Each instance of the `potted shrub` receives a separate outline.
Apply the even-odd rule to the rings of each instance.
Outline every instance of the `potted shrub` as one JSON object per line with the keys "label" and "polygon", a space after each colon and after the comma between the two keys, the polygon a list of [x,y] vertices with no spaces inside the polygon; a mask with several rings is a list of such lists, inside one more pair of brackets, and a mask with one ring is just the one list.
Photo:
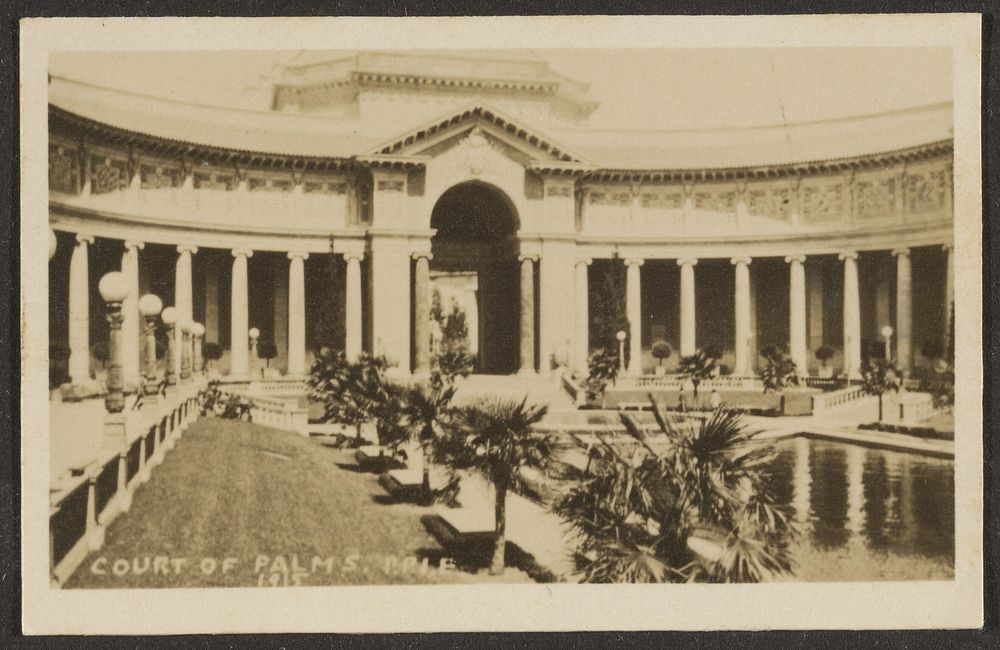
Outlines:
{"label": "potted shrub", "polygon": [[257,356],[266,361],[266,369],[262,375],[270,375],[270,368],[269,364],[271,359],[275,358],[278,354],[277,347],[273,341],[269,340],[261,340],[257,346]]}
{"label": "potted shrub", "polygon": [[215,342],[206,342],[202,348],[202,355],[206,362],[206,366],[210,374],[214,369],[213,362],[218,361],[223,356],[223,349],[219,343]]}
{"label": "potted shrub", "polygon": [[831,346],[823,345],[816,350],[815,357],[821,362],[821,366],[819,374],[820,378],[831,378],[833,375],[833,369],[829,365],[829,361],[834,356],[835,352]]}
{"label": "potted shrub", "polygon": [[663,360],[670,357],[672,353],[672,347],[665,341],[659,340],[654,342],[651,349],[651,353],[654,358],[657,359],[657,365],[655,368],[655,373],[657,376],[661,376],[665,374],[665,369],[662,364]]}

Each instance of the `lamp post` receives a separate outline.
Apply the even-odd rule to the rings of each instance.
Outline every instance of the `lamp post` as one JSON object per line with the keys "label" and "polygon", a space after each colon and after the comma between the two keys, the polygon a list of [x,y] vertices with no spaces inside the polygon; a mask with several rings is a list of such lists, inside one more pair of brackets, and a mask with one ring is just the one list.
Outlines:
{"label": "lamp post", "polygon": [[260,333],[259,328],[253,327],[248,331],[249,341],[250,357],[251,375],[255,374],[257,364],[256,360],[257,344]]}
{"label": "lamp post", "polygon": [[191,377],[191,333],[193,322],[188,319],[183,319],[177,326],[181,328],[181,362],[180,379],[182,383],[187,383]]}
{"label": "lamp post", "polygon": [[125,405],[123,389],[121,342],[121,331],[123,319],[122,308],[122,303],[129,293],[128,281],[120,272],[110,272],[102,277],[99,283],[98,290],[106,304],[107,318],[109,325],[109,351],[107,369],[107,387],[108,393],[104,403],[108,413],[122,413]]}
{"label": "lamp post", "polygon": [[58,244],[56,235],[54,231],[50,226],[49,231],[49,260],[51,261],[56,253]]}
{"label": "lamp post", "polygon": [[193,368],[193,373],[202,373],[204,369],[204,362],[202,356],[202,344],[205,331],[205,327],[202,323],[195,322],[192,327],[193,347],[193,352],[192,356]]}
{"label": "lamp post", "polygon": [[167,339],[167,360],[165,374],[165,380],[168,387],[176,385],[177,381],[175,373],[175,362],[177,353],[175,339],[175,328],[178,316],[177,311],[175,307],[168,307],[162,310],[161,319],[166,327]]}
{"label": "lamp post", "polygon": [[619,330],[616,334],[616,338],[619,344],[619,373],[625,373],[625,342],[627,335],[624,330]]}
{"label": "lamp post", "polygon": [[144,320],[145,347],[144,362],[144,375],[145,381],[143,393],[147,396],[152,396],[158,393],[156,384],[157,374],[156,343],[155,333],[157,316],[163,311],[161,298],[153,294],[145,294],[139,299],[138,304],[139,311]]}
{"label": "lamp post", "polygon": [[885,325],[881,330],[881,334],[885,340],[885,358],[886,362],[891,361],[891,338],[894,332],[893,328],[889,325]]}

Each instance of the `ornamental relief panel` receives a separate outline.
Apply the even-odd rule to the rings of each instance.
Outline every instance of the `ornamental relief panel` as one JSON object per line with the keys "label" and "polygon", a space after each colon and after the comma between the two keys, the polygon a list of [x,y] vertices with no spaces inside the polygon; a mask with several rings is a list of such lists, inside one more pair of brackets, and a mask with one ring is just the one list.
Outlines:
{"label": "ornamental relief panel", "polygon": [[127,189],[130,183],[127,161],[109,158],[90,158],[91,170],[91,193],[96,194],[103,194],[115,191]]}
{"label": "ornamental relief panel", "polygon": [[150,164],[140,164],[139,168],[140,180],[140,185],[142,189],[164,189],[182,187],[184,178],[184,172],[182,168],[178,166],[161,166]]}
{"label": "ornamental relief panel", "polygon": [[696,191],[693,196],[694,206],[696,210],[727,213],[735,211],[736,197],[736,191]]}
{"label": "ornamental relief panel", "polygon": [[683,208],[684,197],[682,192],[679,191],[675,192],[645,192],[640,195],[640,204],[642,208],[661,210],[674,210]]}
{"label": "ornamental relief panel", "polygon": [[593,191],[589,192],[589,204],[599,206],[629,206],[632,202],[632,194],[628,191],[610,191],[603,190],[599,191]]}
{"label": "ornamental relief panel", "polygon": [[755,216],[761,216],[779,220],[788,220],[792,209],[793,192],[790,188],[781,187],[777,188],[758,188],[748,189],[745,196],[748,214]]}
{"label": "ornamental relief panel", "polygon": [[801,217],[804,222],[809,223],[836,221],[843,219],[846,204],[845,195],[845,187],[843,183],[834,183],[825,185],[807,185],[800,190],[801,210]]}
{"label": "ornamental relief panel", "polygon": [[949,180],[945,168],[938,169],[908,172],[906,178],[905,206],[907,215],[922,215],[942,210],[946,207]]}
{"label": "ornamental relief panel", "polygon": [[79,186],[79,175],[78,154],[76,150],[57,145],[49,144],[49,186],[51,190],[71,194],[77,193]]}
{"label": "ornamental relief panel", "polygon": [[292,190],[293,182],[291,178],[255,177],[252,176],[247,178],[247,189],[252,192],[256,191],[273,192],[289,192]]}
{"label": "ornamental relief panel", "polygon": [[853,185],[854,197],[854,215],[856,219],[863,221],[894,217],[896,211],[897,189],[897,179],[893,177],[886,177],[882,178],[856,179]]}
{"label": "ornamental relief panel", "polygon": [[342,181],[329,181],[313,179],[303,179],[302,184],[303,192],[307,194],[322,194],[345,195],[347,192],[347,184]]}
{"label": "ornamental relief panel", "polygon": [[193,173],[193,184],[196,189],[206,189],[232,191],[236,188],[238,181],[235,172],[211,171],[197,171]]}

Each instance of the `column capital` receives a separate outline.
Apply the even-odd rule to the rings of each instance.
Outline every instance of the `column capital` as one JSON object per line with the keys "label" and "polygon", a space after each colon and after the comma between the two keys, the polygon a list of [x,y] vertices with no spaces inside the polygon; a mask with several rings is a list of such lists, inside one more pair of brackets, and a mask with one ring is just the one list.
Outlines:
{"label": "column capital", "polygon": [[733,257],[730,261],[732,265],[748,265],[752,263],[752,258],[748,256],[739,256]]}
{"label": "column capital", "polygon": [[895,258],[901,255],[909,256],[911,252],[910,248],[906,247],[899,247],[892,250],[891,253]]}
{"label": "column capital", "polygon": [[581,265],[586,266],[590,266],[594,259],[587,257],[585,258],[577,258],[575,262],[576,266],[580,266]]}
{"label": "column capital", "polygon": [[244,248],[234,248],[231,252],[234,257],[243,257],[250,258],[253,254],[253,250]]}
{"label": "column capital", "polygon": [[838,254],[838,260],[842,261],[851,260],[856,261],[859,255],[857,251],[844,251]]}
{"label": "column capital", "polygon": [[289,251],[287,254],[288,259],[291,260],[298,258],[304,260],[308,259],[310,253],[303,251]]}
{"label": "column capital", "polygon": [[418,252],[412,252],[411,256],[413,260],[425,259],[429,261],[433,259],[432,253],[427,251],[420,251]]}
{"label": "column capital", "polygon": [[349,251],[342,254],[345,260],[346,261],[355,260],[359,262],[363,261],[365,256],[363,252],[357,251]]}
{"label": "column capital", "polygon": [[676,262],[678,266],[695,266],[698,262],[698,258],[688,257],[686,258],[677,258]]}
{"label": "column capital", "polygon": [[89,244],[93,244],[96,238],[92,235],[83,233],[76,233],[76,242],[79,244],[84,243]]}
{"label": "column capital", "polygon": [[128,239],[129,240],[124,240],[123,245],[126,250],[134,249],[143,250],[145,245],[144,242],[136,240]]}
{"label": "column capital", "polygon": [[784,262],[789,263],[796,262],[803,265],[806,261],[806,256],[803,254],[792,254],[794,255],[789,255],[784,258]]}
{"label": "column capital", "polygon": [[197,254],[198,250],[197,246],[192,245],[188,244],[181,244],[177,246],[177,252],[180,254],[188,253],[193,254]]}
{"label": "column capital", "polygon": [[627,266],[633,266],[640,267],[644,264],[645,260],[641,258],[625,258],[623,263]]}
{"label": "column capital", "polygon": [[538,262],[541,257],[537,254],[518,254],[518,262],[523,262],[527,260],[533,262]]}

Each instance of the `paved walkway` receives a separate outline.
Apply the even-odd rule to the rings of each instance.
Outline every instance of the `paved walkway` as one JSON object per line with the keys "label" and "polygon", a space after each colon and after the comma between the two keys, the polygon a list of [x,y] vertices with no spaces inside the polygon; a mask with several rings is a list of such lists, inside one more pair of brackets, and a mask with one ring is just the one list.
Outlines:
{"label": "paved walkway", "polygon": [[89,555],[66,584],[68,588],[328,585],[333,584],[392,584],[526,582],[529,576],[512,567],[499,577],[450,569],[442,560],[444,552],[420,520],[432,510],[390,501],[374,475],[358,472],[350,451],[331,448],[301,435],[239,421],[203,418],[191,426],[149,481],[136,492],[130,511],[116,519],[107,532],[104,548]]}

